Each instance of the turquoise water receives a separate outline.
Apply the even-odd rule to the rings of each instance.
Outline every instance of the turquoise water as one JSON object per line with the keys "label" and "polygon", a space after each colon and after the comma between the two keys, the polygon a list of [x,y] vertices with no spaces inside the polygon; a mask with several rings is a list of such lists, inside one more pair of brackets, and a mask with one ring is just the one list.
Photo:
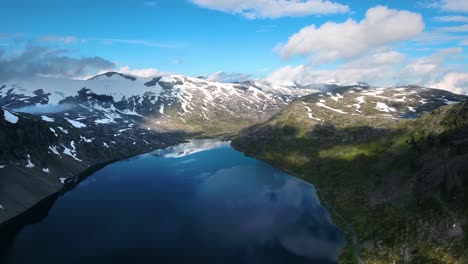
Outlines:
{"label": "turquoise water", "polygon": [[247,157],[230,147],[228,142],[212,140],[195,140],[188,143],[114,163],[93,174],[75,188],[59,198],[42,221],[25,227],[17,235],[5,259],[5,263],[191,263],[335,263],[344,242],[342,233],[331,221],[328,213],[320,204],[315,192],[314,186],[284,173],[263,162]]}

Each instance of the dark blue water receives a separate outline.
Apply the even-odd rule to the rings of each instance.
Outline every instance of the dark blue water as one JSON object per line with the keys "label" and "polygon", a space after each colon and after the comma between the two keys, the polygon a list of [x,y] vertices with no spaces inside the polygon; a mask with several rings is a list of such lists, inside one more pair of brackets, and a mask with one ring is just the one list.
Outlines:
{"label": "dark blue water", "polygon": [[335,263],[344,242],[341,231],[332,223],[326,210],[320,206],[313,186],[283,173],[260,161],[247,157],[230,147],[229,143],[210,140],[198,140],[169,149],[140,156],[111,164],[88,178],[71,191],[59,198],[50,210],[48,216],[40,222],[26,227],[18,234],[6,259],[6,263],[213,263],[289,263]]}

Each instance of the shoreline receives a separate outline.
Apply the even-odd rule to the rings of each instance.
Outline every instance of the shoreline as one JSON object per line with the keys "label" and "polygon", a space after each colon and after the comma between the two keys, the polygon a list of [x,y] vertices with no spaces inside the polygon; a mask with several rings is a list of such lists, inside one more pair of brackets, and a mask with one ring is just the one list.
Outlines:
{"label": "shoreline", "polygon": [[173,146],[179,144],[187,142],[188,137],[184,137],[176,143],[169,144],[161,148],[154,148],[149,151],[148,150],[140,151],[122,157],[116,158],[111,159],[93,164],[88,167],[84,170],[72,176],[66,178],[62,186],[56,190],[51,192],[37,200],[33,205],[28,207],[11,217],[3,221],[0,221],[0,234],[2,234],[11,227],[15,226],[15,222],[20,221],[23,216],[38,206],[44,201],[49,200],[51,197],[63,194],[72,189],[81,182],[90,176],[97,171],[103,168],[108,165],[116,162],[134,157],[160,149],[162,149]]}
{"label": "shoreline", "polygon": [[[174,146],[178,144],[187,143],[193,137],[186,137],[183,141],[160,148],[156,148],[148,152],[147,151],[99,163],[92,165],[84,171],[66,179],[62,188],[40,200],[31,207],[25,210],[13,217],[5,221],[0,223],[0,256],[4,256],[16,235],[26,226],[39,222],[46,217],[48,212],[58,198],[69,191],[72,190],[83,181],[98,171],[110,164],[127,159],[155,151],[159,149],[163,149]],[[359,240],[353,226],[330,205],[315,184],[304,180],[301,176],[293,172],[276,166],[255,156],[251,155],[235,146],[231,142],[230,146],[248,157],[254,158],[266,163],[275,168],[293,177],[303,180],[308,183],[313,185],[321,204],[327,211],[330,215],[335,225],[340,228],[343,232],[346,243],[340,256],[347,247],[352,247],[353,255],[360,264],[365,264],[360,257],[359,244]],[[344,226],[335,221],[338,218],[343,220],[346,226]],[[225,139],[213,137],[221,141],[229,141]],[[350,245],[349,241],[353,242]]]}
{"label": "shoreline", "polygon": [[[342,256],[346,248],[351,247],[353,253],[352,257],[353,256],[359,264],[367,264],[362,259],[360,255],[360,250],[359,239],[356,231],[352,224],[338,212],[336,210],[327,200],[321,192],[318,186],[311,182],[307,181],[302,177],[293,171],[278,167],[267,161],[256,156],[252,155],[245,151],[239,148],[231,142],[231,147],[236,150],[242,153],[246,156],[262,161],[276,169],[281,171],[293,177],[297,178],[306,182],[313,185],[316,191],[317,196],[320,200],[320,204],[325,208],[330,215],[334,224],[342,230],[345,238],[346,244],[341,253],[339,257]],[[338,218],[342,220],[346,225],[344,226],[337,222]],[[348,244],[350,240],[353,244]],[[351,232],[347,232],[348,228]]]}

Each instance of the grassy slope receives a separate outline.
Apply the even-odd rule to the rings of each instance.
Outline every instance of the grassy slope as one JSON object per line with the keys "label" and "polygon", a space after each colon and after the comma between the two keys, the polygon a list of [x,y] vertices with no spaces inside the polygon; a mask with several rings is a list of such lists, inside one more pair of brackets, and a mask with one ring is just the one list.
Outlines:
{"label": "grassy slope", "polygon": [[[265,160],[314,184],[319,188],[322,199],[326,200],[355,227],[361,242],[361,257],[368,263],[410,262],[415,263],[468,263],[468,239],[460,227],[466,230],[467,210],[464,205],[468,203],[468,141],[468,102],[441,108],[414,121],[374,120],[354,116],[352,122],[333,117],[323,125],[312,125],[305,122],[296,113],[293,105],[266,123],[246,130],[233,142],[234,146],[249,154]],[[346,247],[341,258],[342,263],[354,263],[351,247]],[[346,226],[337,216],[334,221],[339,225]]]}

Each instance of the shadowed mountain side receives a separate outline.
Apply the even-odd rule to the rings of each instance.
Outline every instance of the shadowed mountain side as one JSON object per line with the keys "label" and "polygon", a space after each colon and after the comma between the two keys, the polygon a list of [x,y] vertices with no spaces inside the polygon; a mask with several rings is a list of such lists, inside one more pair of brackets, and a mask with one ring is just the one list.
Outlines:
{"label": "shadowed mountain side", "polygon": [[5,257],[14,240],[19,232],[26,226],[33,224],[38,223],[47,217],[48,213],[59,197],[72,190],[89,176],[106,166],[106,165],[115,161],[115,160],[91,166],[81,173],[64,181],[63,188],[58,192],[53,193],[40,201],[31,208],[8,220],[0,225],[0,256]]}
{"label": "shadowed mountain side", "polygon": [[141,128],[135,128],[130,131],[125,131],[126,135],[117,137],[119,127],[111,126],[103,126],[90,130],[75,127],[66,120],[57,120],[53,123],[44,120],[40,117],[24,113],[12,113],[0,109],[0,113],[2,117],[7,113],[17,120],[0,119],[0,144],[2,148],[0,155],[0,223],[6,221],[28,209],[41,200],[62,189],[66,178],[74,176],[86,170],[91,166],[151,151],[155,149],[182,142],[187,135],[183,132],[163,132],[151,131]]}
{"label": "shadowed mountain side", "polygon": [[[467,224],[468,164],[468,101],[458,104],[439,108],[415,120],[368,120],[366,126],[345,126],[332,120],[321,123],[303,123],[284,113],[293,113],[287,109],[267,122],[244,130],[233,143],[235,147],[315,184],[320,191],[321,196],[354,226],[360,239],[361,256],[367,263],[387,263],[393,260],[399,263],[464,263],[468,254]],[[348,246],[342,256],[342,262],[347,263],[353,259],[353,250]],[[336,216],[335,221],[344,228],[347,224]]]}

